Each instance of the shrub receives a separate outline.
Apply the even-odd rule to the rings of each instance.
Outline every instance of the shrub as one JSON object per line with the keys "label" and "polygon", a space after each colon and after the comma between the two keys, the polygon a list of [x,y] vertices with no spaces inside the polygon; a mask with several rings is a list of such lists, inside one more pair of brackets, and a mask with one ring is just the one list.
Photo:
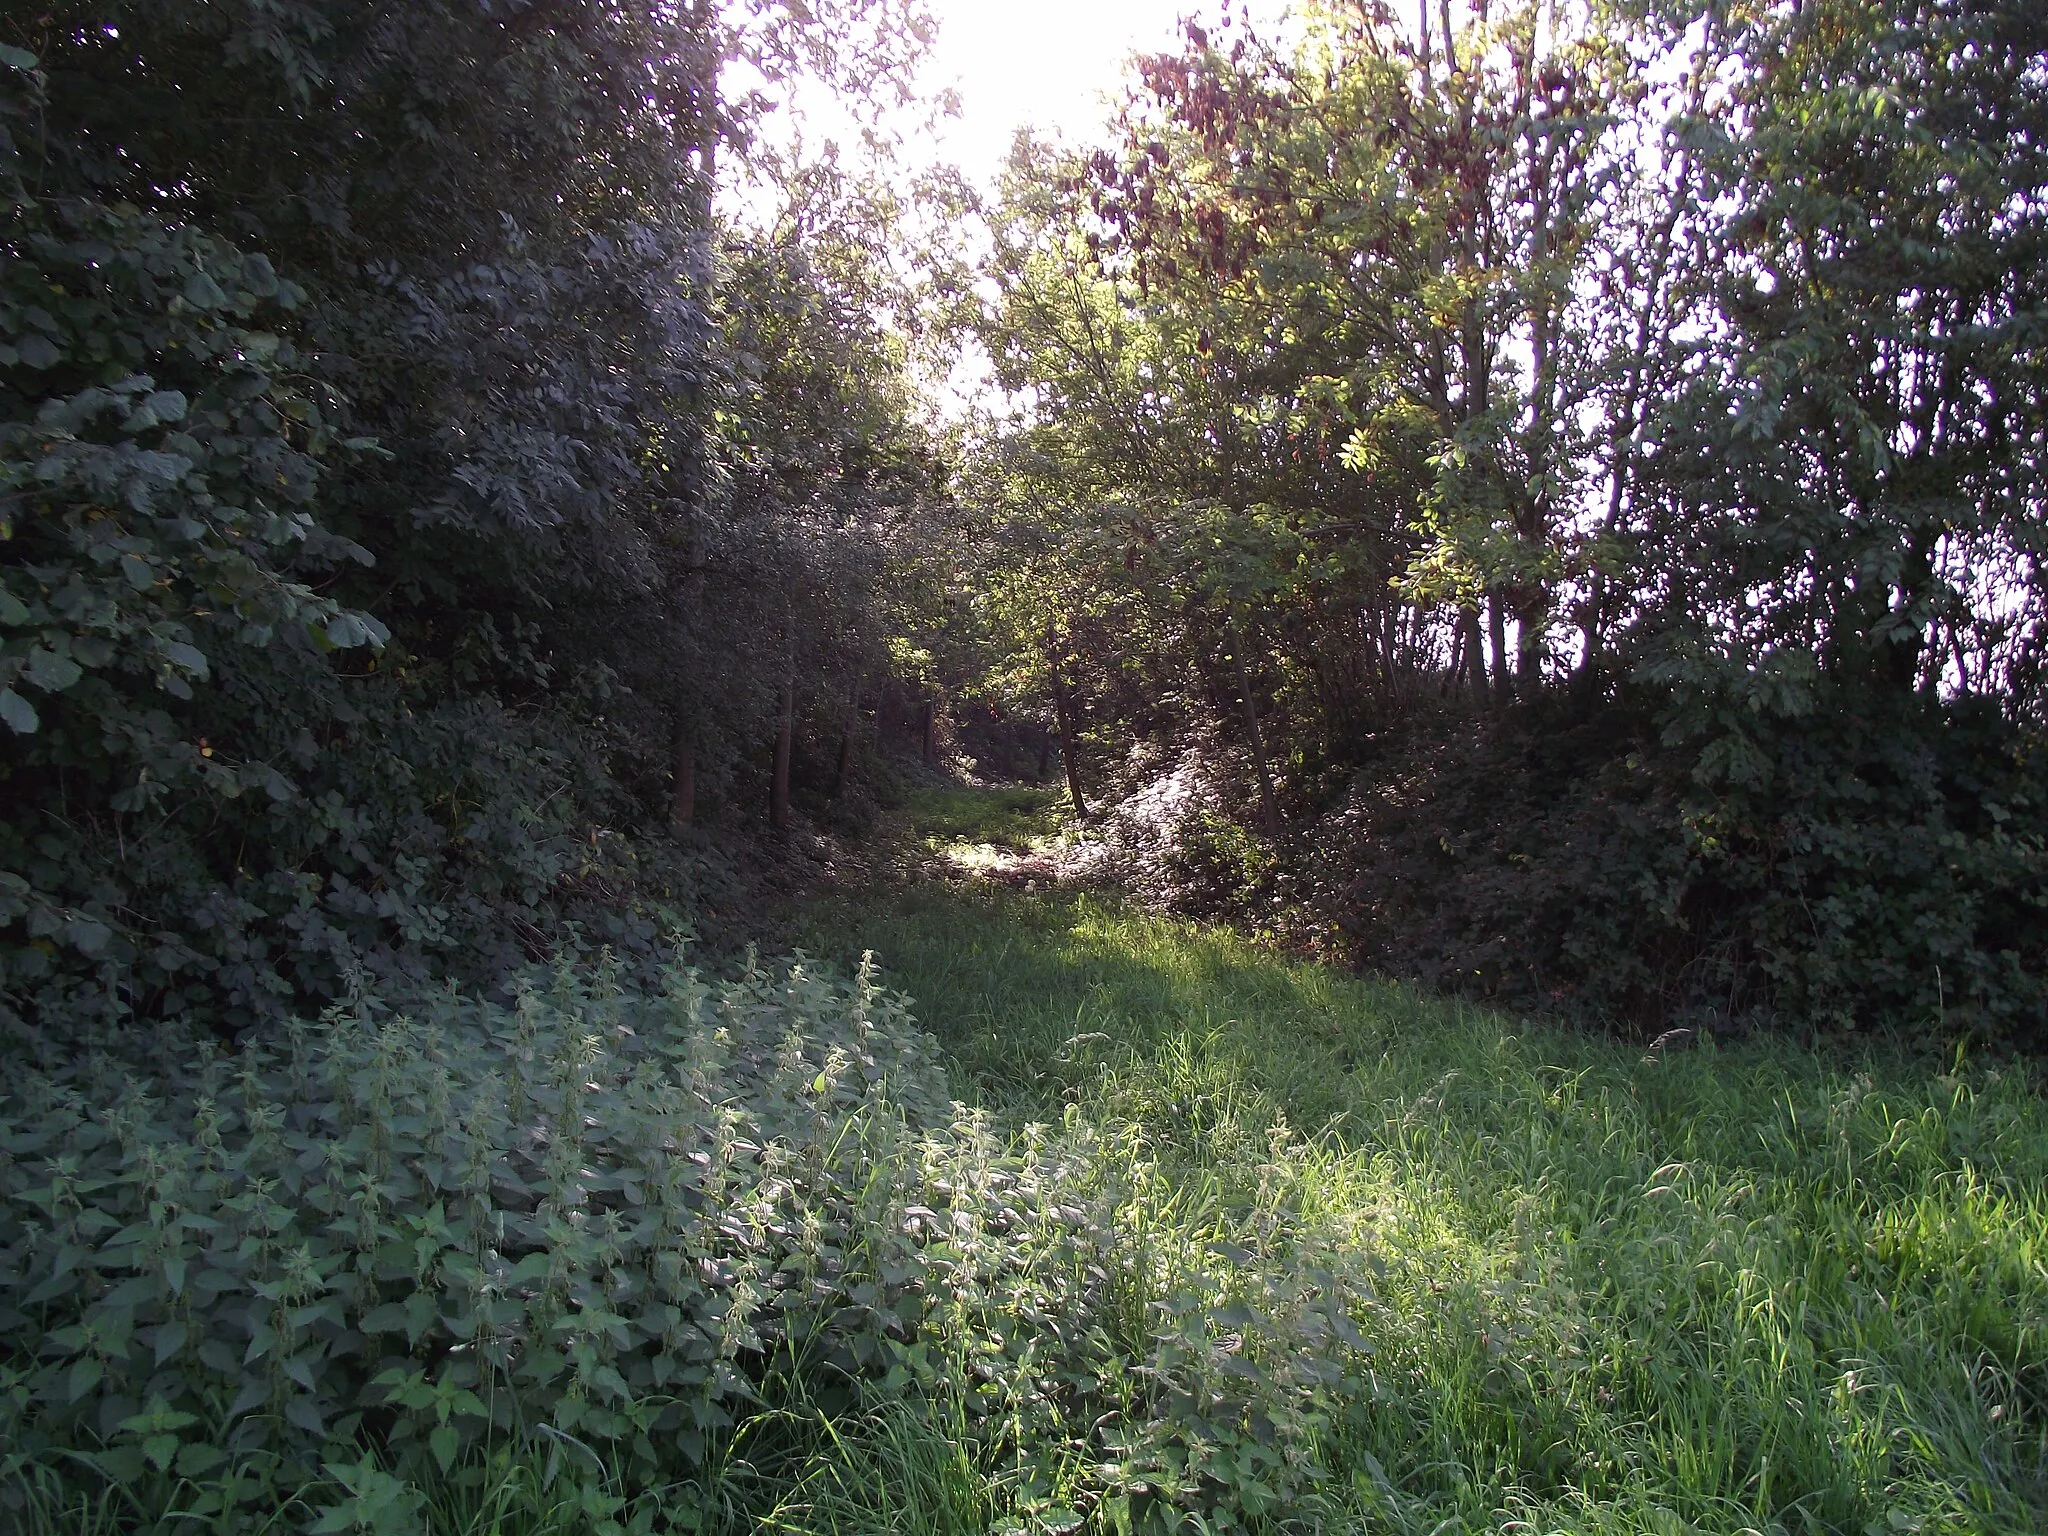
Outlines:
{"label": "shrub", "polygon": [[129,1062],[106,1054],[30,1077],[0,1102],[5,1208],[0,1213],[0,1327],[8,1341],[0,1435],[21,1454],[93,1446],[92,1465],[114,1480],[206,1472],[225,1455],[270,1469],[250,1493],[265,1498],[357,1441],[372,1446],[400,1476],[449,1467],[474,1444],[539,1427],[624,1446],[643,1463],[691,1462],[750,1395],[744,1365],[772,1349],[812,1353],[849,1372],[876,1367],[881,1338],[906,1326],[879,1289],[846,1290],[882,1254],[864,1242],[890,1189],[874,1179],[910,1126],[944,1119],[943,1083],[901,1005],[863,977],[848,987],[796,965],[713,986],[681,968],[652,996],[560,971],[545,988],[529,977],[509,1009],[448,995],[401,1014],[368,998],[228,1055],[200,1041],[165,1041]]}
{"label": "shrub", "polygon": [[1823,707],[1791,717],[1724,700],[1711,728],[1682,733],[1644,711],[1550,699],[1486,721],[1429,722],[1389,734],[1342,804],[1323,819],[1304,870],[1320,889],[1314,904],[1348,933],[1350,954],[1375,968],[1530,1006],[1576,1010],[1654,1032],[1674,1022],[1894,1028],[2028,1050],[2048,1039],[2048,959],[2039,918],[2048,897],[2048,793],[2033,744],[1989,711],[1966,703],[1937,708],[1909,699],[1855,710],[1831,694]]}
{"label": "shrub", "polygon": [[1157,1179],[1134,1137],[1071,1125],[1003,1144],[981,1116],[950,1104],[928,1040],[870,967],[844,982],[799,960],[714,983],[678,961],[646,992],[622,984],[613,965],[527,974],[506,1007],[447,992],[396,1011],[368,995],[230,1052],[160,1031],[22,1074],[0,1103],[0,1425],[17,1509],[50,1481],[122,1488],[142,1508],[226,1518],[295,1498],[321,1519],[377,1500],[410,1509],[424,1486],[480,1484],[512,1452],[576,1442],[645,1489],[702,1478],[775,1382],[817,1405],[909,1396],[957,1414],[980,1461],[1010,1465],[1006,1498],[1028,1512],[1064,1496],[1049,1467],[1086,1465],[1094,1496],[1141,1525],[1189,1509],[1272,1512],[1306,1491],[1348,1320],[1339,1278],[1294,1256],[1302,1237],[1276,1182],[1250,1223],[1150,1229]]}

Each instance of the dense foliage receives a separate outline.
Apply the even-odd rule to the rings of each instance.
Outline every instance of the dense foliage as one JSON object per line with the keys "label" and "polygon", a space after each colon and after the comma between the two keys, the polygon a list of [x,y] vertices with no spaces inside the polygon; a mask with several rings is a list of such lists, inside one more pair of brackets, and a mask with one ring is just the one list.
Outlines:
{"label": "dense foliage", "polygon": [[[696,1529],[719,1514],[683,1488],[706,1477],[770,1394],[800,1388],[814,1406],[849,1408],[877,1392],[956,1402],[977,1456],[1030,1458],[1010,1496],[1025,1509],[1055,1510],[1061,1465],[1109,1461],[1096,1496],[1209,1513],[1225,1527],[1282,1508],[1310,1485],[1315,1463],[1287,1447],[1326,1421],[1345,1342],[1367,1347],[1344,1306],[1364,1274],[1340,1280],[1330,1263],[1247,1269],[1196,1241],[1136,1241],[1121,1216],[1156,1193],[1147,1164],[1084,1128],[1006,1148],[985,1119],[948,1103],[929,1040],[865,965],[851,985],[795,963],[712,983],[678,962],[649,993],[568,966],[522,979],[509,1009],[447,993],[397,1013],[367,996],[236,1053],[162,1031],[146,1048],[61,1063],[0,1099],[1,1508],[13,1519],[110,1487],[147,1520],[205,1519],[224,1529],[296,1502],[324,1529],[403,1530],[429,1487],[482,1485],[494,1450],[554,1438],[666,1497],[643,1505],[641,1525]],[[1255,1246],[1283,1256],[1299,1219],[1276,1186]]]}
{"label": "dense foliage", "polygon": [[574,970],[524,980],[509,1011],[447,995],[400,1015],[365,997],[264,1047],[225,1055],[189,1038],[162,1038],[137,1067],[104,1057],[30,1080],[6,1108],[5,1331],[10,1341],[6,1441],[27,1462],[55,1447],[105,1445],[92,1465],[115,1483],[236,1466],[225,1496],[274,1505],[362,1434],[388,1474],[411,1480],[536,1426],[634,1447],[646,1473],[698,1459],[750,1392],[735,1364],[768,1349],[827,1353],[847,1375],[874,1365],[902,1280],[884,1296],[880,1272],[898,1263],[860,1232],[910,1126],[944,1122],[943,1082],[897,1000],[786,968],[715,986],[677,966],[653,996],[585,985]]}
{"label": "dense foliage", "polygon": [[[867,121],[904,98],[931,24],[915,0],[51,0],[0,14],[0,1522],[34,1532],[1217,1531],[2022,1530],[2048,1519],[2048,1137],[2034,1080],[2002,1053],[2048,1043],[2048,517],[2048,14],[1991,0],[1549,0],[1310,3],[1289,45],[1186,21],[1179,51],[1142,59],[1103,145],[1019,141],[974,275],[957,229],[905,249],[972,200],[956,178],[911,192],[755,131],[799,76]],[[1078,827],[1043,836],[1044,792],[925,795],[927,888],[875,900],[897,848],[832,850],[861,906],[781,920],[883,938],[927,999],[932,1036],[875,971],[672,951],[828,803],[845,829],[864,750],[893,727],[932,768],[954,747],[990,774],[1063,771]],[[1057,886],[1076,869],[1378,969],[1638,1027],[1652,1045],[1544,1032]],[[1993,1042],[2001,1064],[1846,1069],[1753,1030],[1786,1024]],[[950,324],[983,345],[1014,410],[941,429],[920,418],[914,383]],[[721,212],[719,176],[739,162],[752,207]]]}
{"label": "dense foliage", "polygon": [[2043,715],[2042,317],[2048,298],[2048,31],[2035,11],[1994,4],[1562,7],[1538,1],[1503,7],[1316,7],[1298,47],[1190,24],[1182,51],[1144,59],[1107,146],[1073,151],[1023,143],[995,223],[998,292],[981,332],[1021,411],[985,431],[970,481],[986,517],[981,637],[1006,688],[1074,716],[1074,741],[1128,785],[1159,755],[1202,758],[1236,788],[1210,807],[1273,844],[1362,958],[1654,1024],[1677,1010],[1711,1017],[1945,1025],[2014,1044],[2045,1038]]}
{"label": "dense foliage", "polygon": [[335,995],[352,965],[385,977],[503,973],[573,920],[619,942],[651,943],[663,904],[689,907],[700,883],[685,848],[638,859],[616,836],[695,824],[698,798],[731,823],[788,818],[788,767],[799,722],[836,742],[862,669],[879,670],[893,622],[876,590],[879,561],[935,487],[854,242],[861,204],[837,182],[790,183],[780,226],[721,230],[710,212],[716,146],[743,139],[751,99],[720,100],[719,68],[737,59],[768,84],[797,70],[886,91],[918,44],[888,7],[77,4],[12,12],[0,27],[0,173],[8,204],[0,278],[0,445],[0,1018],[63,1032],[87,1017],[202,1015],[224,1031]]}

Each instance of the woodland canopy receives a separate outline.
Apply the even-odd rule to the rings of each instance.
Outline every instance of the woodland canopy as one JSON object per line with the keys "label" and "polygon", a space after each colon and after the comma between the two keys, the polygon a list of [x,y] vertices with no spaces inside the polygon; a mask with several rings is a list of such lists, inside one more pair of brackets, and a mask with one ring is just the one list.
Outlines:
{"label": "woodland canopy", "polygon": [[1264,839],[1268,856],[1196,826],[1190,852],[1238,906],[1312,910],[1326,942],[1374,967],[1657,1027],[1675,1017],[1845,1025],[1921,1020],[2011,1043],[2040,1041],[2043,1018],[2043,333],[2048,223],[2048,21],[2030,6],[1831,4],[1317,7],[1292,45],[1189,23],[1180,51],[1144,58],[1107,142],[1078,152],[1024,143],[994,220],[996,296],[980,329],[1000,377],[1030,408],[970,454],[962,516],[987,520],[993,569],[979,582],[1013,667],[1065,693],[1111,765],[1144,740],[1208,753],[1234,822]]}

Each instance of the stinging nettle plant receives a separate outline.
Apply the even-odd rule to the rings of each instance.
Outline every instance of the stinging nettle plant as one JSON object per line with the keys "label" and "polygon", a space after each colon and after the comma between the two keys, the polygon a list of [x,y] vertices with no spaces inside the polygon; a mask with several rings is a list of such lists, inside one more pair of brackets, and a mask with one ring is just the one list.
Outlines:
{"label": "stinging nettle plant", "polygon": [[982,1459],[1005,1465],[1021,1509],[1069,1499],[1043,1472],[1065,1460],[1092,1466],[1093,1498],[1142,1527],[1196,1508],[1223,1522],[1287,1506],[1322,1475],[1308,1452],[1363,1341],[1347,1309],[1364,1280],[1330,1268],[1339,1249],[1290,1215],[1290,1152],[1280,1143],[1247,1225],[1262,1262],[1228,1241],[1134,1226],[1157,1175],[1136,1132],[1068,1126],[1010,1142],[980,1113],[950,1102],[932,1043],[869,962],[847,980],[798,958],[711,980],[678,957],[651,990],[626,986],[612,961],[524,974],[504,1007],[447,990],[394,1009],[358,983],[348,1003],[232,1050],[155,1031],[46,1068],[0,1099],[0,1499],[20,1502],[33,1471],[150,1500],[189,1483],[189,1511],[227,1514],[293,1497],[330,1512],[440,1484],[474,1485],[506,1447],[592,1446],[646,1487],[701,1478],[779,1382],[849,1404],[876,1393],[957,1404]]}

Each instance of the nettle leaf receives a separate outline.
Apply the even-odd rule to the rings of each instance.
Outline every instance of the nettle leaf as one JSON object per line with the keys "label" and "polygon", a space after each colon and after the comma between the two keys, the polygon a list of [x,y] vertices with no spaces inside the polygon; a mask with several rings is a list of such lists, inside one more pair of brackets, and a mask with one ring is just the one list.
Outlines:
{"label": "nettle leaf", "polygon": [[429,1436],[430,1449],[444,1473],[451,1469],[460,1448],[461,1434],[454,1424],[443,1424],[436,1427]]}

